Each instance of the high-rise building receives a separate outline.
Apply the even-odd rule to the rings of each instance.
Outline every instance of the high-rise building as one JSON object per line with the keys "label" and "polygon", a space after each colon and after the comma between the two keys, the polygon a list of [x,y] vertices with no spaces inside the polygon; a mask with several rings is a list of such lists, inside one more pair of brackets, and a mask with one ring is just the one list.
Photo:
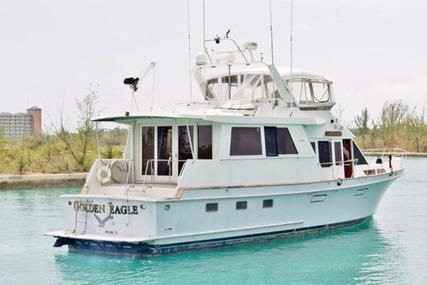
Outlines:
{"label": "high-rise building", "polygon": [[27,110],[27,113],[18,113],[14,114],[8,113],[0,113],[0,134],[8,138],[18,139],[22,139],[26,136],[33,134],[42,134],[41,108],[33,107]]}
{"label": "high-rise building", "polygon": [[42,118],[41,109],[37,107],[34,106],[28,109],[27,110],[27,114],[31,115],[32,117],[33,130],[33,134],[41,135],[42,133]]}

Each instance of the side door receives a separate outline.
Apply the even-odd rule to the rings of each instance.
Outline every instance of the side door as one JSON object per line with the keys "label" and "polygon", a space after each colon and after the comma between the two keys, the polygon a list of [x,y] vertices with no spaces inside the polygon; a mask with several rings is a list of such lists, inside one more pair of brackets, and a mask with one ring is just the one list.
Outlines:
{"label": "side door", "polygon": [[349,178],[353,177],[353,155],[352,140],[350,139],[343,139],[343,150],[344,168],[344,172],[345,178]]}
{"label": "side door", "polygon": [[139,144],[140,150],[140,165],[138,173],[139,180],[144,180],[147,182],[156,183],[154,182],[162,183],[175,182],[177,177],[178,169],[176,136],[177,136],[176,126],[168,125],[148,125],[146,126],[141,126],[140,139],[141,143]]}

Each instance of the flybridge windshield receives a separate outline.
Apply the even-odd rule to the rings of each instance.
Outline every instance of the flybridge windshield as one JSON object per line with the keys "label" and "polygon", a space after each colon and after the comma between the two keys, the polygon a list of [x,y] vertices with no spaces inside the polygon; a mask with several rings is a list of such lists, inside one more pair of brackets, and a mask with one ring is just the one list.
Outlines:
{"label": "flybridge windshield", "polygon": [[331,89],[330,82],[320,80],[308,79],[304,78],[296,79],[295,78],[291,80],[287,80],[288,87],[291,91],[295,98],[299,98],[299,104],[302,105],[324,103],[328,103],[332,101],[331,93]]}
{"label": "flybridge windshield", "polygon": [[254,74],[242,74],[238,75],[234,75],[215,78],[208,80],[208,86],[206,94],[207,98],[213,99],[215,98],[225,100],[247,100],[254,101],[273,98],[273,92],[274,92],[272,79],[270,75]]}

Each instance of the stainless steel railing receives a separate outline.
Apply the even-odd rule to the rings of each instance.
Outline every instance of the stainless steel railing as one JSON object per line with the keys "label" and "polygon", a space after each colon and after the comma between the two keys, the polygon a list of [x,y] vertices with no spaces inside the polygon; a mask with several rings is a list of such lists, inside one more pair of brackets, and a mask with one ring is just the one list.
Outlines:
{"label": "stainless steel railing", "polygon": [[172,159],[172,157],[167,158],[169,159],[160,159],[154,160],[156,159],[150,159],[146,161],[145,167],[143,185],[145,185],[148,176],[150,176],[152,184],[156,182],[155,179],[158,175],[155,174],[155,169],[156,163],[157,161],[157,168],[158,166],[158,162],[167,162],[168,170],[168,181],[172,183],[173,171],[173,162],[177,162],[179,164],[180,162],[184,162],[183,166],[182,166],[180,171],[177,176],[181,176],[187,162],[187,160]]}

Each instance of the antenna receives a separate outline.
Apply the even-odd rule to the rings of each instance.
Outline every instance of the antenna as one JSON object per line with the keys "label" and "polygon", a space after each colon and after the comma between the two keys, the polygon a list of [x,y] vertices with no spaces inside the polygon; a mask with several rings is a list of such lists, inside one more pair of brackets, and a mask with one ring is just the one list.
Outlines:
{"label": "antenna", "polygon": [[291,0],[290,17],[290,59],[291,77],[291,81],[292,83],[293,67],[293,0]]}
{"label": "antenna", "polygon": [[270,33],[271,51],[271,56],[272,64],[274,64],[274,53],[273,36],[273,22],[272,5],[272,0],[269,0],[269,5],[270,23]]}
{"label": "antenna", "polygon": [[[293,98],[293,0],[290,0],[290,43],[290,82],[289,86],[291,94],[292,94],[291,98]],[[293,107],[293,102],[291,102],[291,110]]]}
{"label": "antenna", "polygon": [[151,101],[151,105],[150,110],[152,114],[153,111],[154,98],[155,88],[155,81],[156,69],[154,68],[155,66],[153,68],[153,79],[152,84]]}
{"label": "antenna", "polygon": [[203,0],[203,46],[206,51],[206,21],[205,4],[205,0]]}
{"label": "antenna", "polygon": [[191,0],[187,0],[187,19],[188,37],[188,52],[189,60],[188,58],[189,70],[189,84],[190,100],[192,100],[192,80],[191,61],[191,31],[190,26],[190,5],[189,1]]}

